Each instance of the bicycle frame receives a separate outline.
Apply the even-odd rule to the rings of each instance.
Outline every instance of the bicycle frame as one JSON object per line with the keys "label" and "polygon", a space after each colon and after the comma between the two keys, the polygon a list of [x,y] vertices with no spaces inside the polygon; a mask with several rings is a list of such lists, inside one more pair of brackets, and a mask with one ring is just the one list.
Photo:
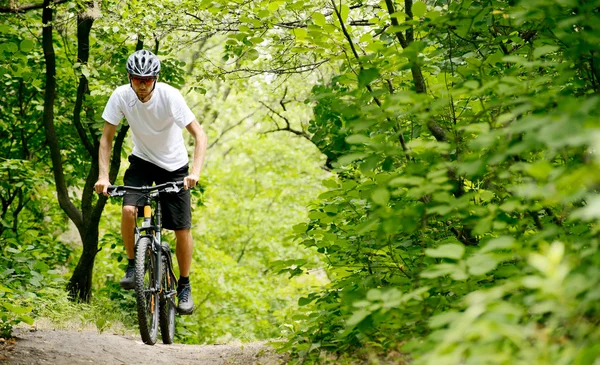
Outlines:
{"label": "bicycle frame", "polygon": [[[152,252],[156,259],[156,264],[154,267],[154,283],[149,289],[154,294],[160,291],[161,286],[163,267],[162,269],[163,262],[162,258],[161,233],[162,228],[161,223],[162,214],[160,200],[156,199],[159,194],[155,191],[151,191],[145,197],[145,203],[143,207],[143,218],[142,227],[135,226],[134,231],[135,242],[134,251],[136,248],[141,237],[148,237],[152,243]],[[152,225],[152,207],[151,205],[154,198],[157,202],[157,206],[155,211],[154,218],[156,224]],[[152,305],[152,309],[154,312],[154,305]],[[141,193],[145,193],[143,189]]]}
{"label": "bicycle frame", "polygon": [[[134,230],[134,249],[136,251],[139,240],[144,237],[149,238],[152,243],[152,253],[156,259],[157,264],[154,267],[154,282],[149,290],[153,294],[159,293],[162,289],[161,285],[163,269],[163,251],[169,248],[162,246],[162,211],[159,196],[159,191],[170,192],[177,192],[183,184],[183,182],[176,182],[152,186],[135,187],[121,186],[112,186],[108,188],[112,191],[111,196],[122,196],[128,191],[135,191],[141,193],[144,199],[143,212],[143,221],[141,227],[137,226],[137,221]],[[169,286],[171,282],[171,276],[175,277],[173,270],[173,264],[171,255],[165,255],[166,259],[169,261],[167,265],[169,270],[167,276]],[[177,293],[175,289],[165,293],[165,297],[175,306],[175,302],[174,298]],[[152,201],[156,201],[155,213],[153,216]],[[135,207],[139,210],[139,205]]]}
{"label": "bicycle frame", "polygon": [[[138,217],[137,211],[143,199],[143,220],[141,227],[136,224],[134,228],[135,250],[135,265],[136,279],[135,288],[138,311],[138,318],[142,340],[147,344],[152,345],[156,344],[157,332],[159,327],[165,344],[172,344],[175,328],[175,301],[177,282],[173,270],[172,256],[168,245],[163,245],[162,238],[162,209],[159,197],[161,193],[178,193],[184,185],[182,181],[149,186],[136,187],[126,186],[112,186],[108,187],[109,196],[123,196],[129,192],[135,192],[142,196],[136,203],[136,217]],[[153,201],[156,201],[156,209],[152,209]],[[146,274],[151,277],[145,282]]]}

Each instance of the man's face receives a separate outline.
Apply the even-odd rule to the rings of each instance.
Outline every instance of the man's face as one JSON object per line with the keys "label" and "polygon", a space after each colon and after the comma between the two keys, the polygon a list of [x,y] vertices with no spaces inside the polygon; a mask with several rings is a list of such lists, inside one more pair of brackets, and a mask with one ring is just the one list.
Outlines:
{"label": "man's face", "polygon": [[131,84],[134,90],[139,97],[143,99],[148,96],[153,89],[154,83],[157,79],[157,77],[141,77],[137,76],[129,75],[130,81],[131,79]]}

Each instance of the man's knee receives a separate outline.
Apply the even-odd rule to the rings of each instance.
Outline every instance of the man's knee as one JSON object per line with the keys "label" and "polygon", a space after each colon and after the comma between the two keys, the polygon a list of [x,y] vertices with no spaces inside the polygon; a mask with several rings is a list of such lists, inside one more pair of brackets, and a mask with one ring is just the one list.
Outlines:
{"label": "man's knee", "polygon": [[191,233],[190,231],[192,230],[188,229],[179,229],[174,231],[176,236],[179,237],[179,236],[183,237],[187,237]]}
{"label": "man's knee", "polygon": [[189,229],[183,229],[179,230],[176,230],[174,231],[178,242],[191,242],[192,240],[191,230]]}
{"label": "man's knee", "polygon": [[137,207],[133,206],[124,206],[123,205],[122,210],[123,219],[129,221],[135,220],[136,213],[137,211]]}

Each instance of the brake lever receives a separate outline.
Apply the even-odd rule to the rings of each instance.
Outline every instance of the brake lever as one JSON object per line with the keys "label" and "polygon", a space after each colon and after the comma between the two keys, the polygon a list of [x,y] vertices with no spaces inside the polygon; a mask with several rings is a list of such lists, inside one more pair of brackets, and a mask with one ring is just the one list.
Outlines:
{"label": "brake lever", "polygon": [[123,196],[127,193],[126,192],[125,190],[120,190],[116,188],[111,192],[108,194],[112,197],[118,197]]}
{"label": "brake lever", "polygon": [[182,188],[176,187],[178,186],[175,186],[171,187],[166,187],[164,191],[168,193],[177,193],[182,190],[180,189]]}

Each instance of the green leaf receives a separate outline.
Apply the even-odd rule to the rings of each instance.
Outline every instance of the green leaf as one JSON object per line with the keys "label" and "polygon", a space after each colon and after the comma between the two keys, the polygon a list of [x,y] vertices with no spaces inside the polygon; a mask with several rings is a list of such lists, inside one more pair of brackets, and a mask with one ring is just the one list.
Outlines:
{"label": "green leaf", "polygon": [[422,272],[420,276],[424,278],[435,278],[443,276],[449,275],[455,280],[464,280],[468,278],[468,276],[464,270],[457,264],[444,263],[442,264],[435,265]]}
{"label": "green leaf", "polygon": [[298,303],[299,306],[304,306],[309,304],[315,300],[317,298],[313,296],[308,296],[310,297],[303,297],[299,298]]}
{"label": "green leaf", "polygon": [[376,68],[368,68],[366,69],[361,69],[358,76],[359,86],[363,87],[369,84],[380,76],[379,70]]}
{"label": "green leaf", "polygon": [[294,232],[297,233],[301,234],[306,232],[307,228],[307,224],[305,223],[299,223],[301,224],[294,225],[293,228]]}
{"label": "green leaf", "polygon": [[313,23],[319,26],[324,26],[326,23],[326,19],[325,15],[319,12],[315,12],[312,16]]}
{"label": "green leaf", "polygon": [[352,153],[341,156],[337,161],[339,165],[344,166],[349,164],[356,160],[362,159],[368,156],[369,156],[369,154],[360,152],[362,153]]}
{"label": "green leaf", "polygon": [[339,183],[334,179],[326,179],[322,181],[323,186],[324,186],[331,189],[338,189],[339,187]]}
{"label": "green leaf", "polygon": [[425,249],[425,255],[430,257],[437,258],[448,258],[457,260],[461,258],[465,251],[465,247],[460,244],[446,244],[437,248],[431,249]]}
{"label": "green leaf", "polygon": [[345,141],[349,144],[367,144],[371,143],[371,139],[366,136],[362,134],[357,134],[346,137]]}
{"label": "green leaf", "polygon": [[421,177],[415,176],[409,176],[405,177],[404,176],[396,178],[395,178],[389,181],[389,185],[392,187],[405,186],[411,185],[418,186],[424,183],[425,179]]}
{"label": "green leaf", "polygon": [[272,1],[274,2],[270,2],[268,6],[269,11],[274,12],[278,9],[283,2],[284,1]]}
{"label": "green leaf", "polygon": [[594,220],[600,218],[600,196],[593,196],[587,199],[587,204],[585,207],[578,209],[571,214],[570,219],[577,218],[584,220]]}
{"label": "green leaf", "polygon": [[28,39],[24,39],[20,44],[20,50],[24,53],[28,53],[33,49],[34,45],[33,41],[32,41]]}
{"label": "green leaf", "polygon": [[588,343],[580,350],[574,364],[577,365],[583,365],[594,364],[600,356],[600,344]]}
{"label": "green leaf", "polygon": [[544,55],[557,51],[559,48],[558,46],[548,45],[544,45],[534,49],[533,54],[534,58],[539,58]]}
{"label": "green leaf", "polygon": [[346,23],[349,13],[349,9],[348,5],[344,4],[343,3],[339,9],[338,7],[341,16],[342,22]]}
{"label": "green leaf", "polygon": [[367,293],[366,297],[368,300],[369,301],[373,302],[375,301],[382,300],[382,291],[378,289],[370,289]]}
{"label": "green leaf", "polygon": [[347,320],[347,326],[352,327],[356,326],[358,324],[364,320],[365,318],[371,314],[371,312],[367,310],[363,309],[359,309],[359,310],[353,313],[351,317]]}
{"label": "green leaf", "polygon": [[374,191],[371,197],[372,199],[376,204],[384,206],[385,204],[386,206],[389,201],[390,197],[390,191],[384,188],[379,188]]}
{"label": "green leaf", "polygon": [[554,167],[547,161],[538,161],[528,166],[527,171],[530,175],[538,180],[544,180],[548,178]]}
{"label": "green leaf", "polygon": [[523,206],[520,200],[514,199],[510,200],[508,200],[501,205],[500,205],[499,209],[505,212],[509,213],[515,211],[520,211]]}
{"label": "green leaf", "polygon": [[34,323],[34,319],[32,317],[28,316],[20,316],[18,319],[23,322],[29,325],[33,325]]}
{"label": "green leaf", "polygon": [[401,11],[397,11],[389,15],[392,18],[396,18],[398,22],[398,23],[402,23],[407,20],[406,19],[407,16],[405,12]]}
{"label": "green leaf", "polygon": [[296,28],[294,29],[293,30],[294,36],[295,36],[297,40],[301,40],[305,39],[308,33],[308,32],[306,29],[302,28]]}
{"label": "green leaf", "polygon": [[17,51],[18,50],[18,46],[14,43],[13,42],[9,42],[4,44],[4,47],[8,52],[13,53]]}
{"label": "green leaf", "polygon": [[439,328],[447,325],[454,321],[461,316],[460,315],[459,313],[455,311],[448,311],[450,312],[445,312],[434,316],[429,319],[429,326],[432,328]]}
{"label": "green leaf", "polygon": [[427,7],[425,3],[420,1],[417,1],[413,3],[412,7],[412,11],[413,15],[420,18],[420,17],[424,16],[427,11]]}
{"label": "green leaf", "polygon": [[1,304],[9,311],[15,314],[19,315],[23,315],[31,312],[32,308],[28,307],[20,307],[6,302]]}
{"label": "green leaf", "polygon": [[488,254],[478,254],[472,256],[468,258],[466,262],[468,267],[469,273],[473,275],[483,275],[493,270],[497,267],[498,262],[495,258]]}
{"label": "green leaf", "polygon": [[251,60],[255,60],[258,59],[259,55],[259,52],[255,49],[251,49],[246,52],[247,57]]}
{"label": "green leaf", "polygon": [[481,253],[485,253],[498,250],[512,249],[515,245],[515,238],[508,236],[500,236],[502,237],[495,238],[488,241],[482,248],[479,252]]}
{"label": "green leaf", "polygon": [[495,196],[495,195],[492,191],[486,190],[479,190],[478,194],[481,201],[486,202],[490,202]]}

